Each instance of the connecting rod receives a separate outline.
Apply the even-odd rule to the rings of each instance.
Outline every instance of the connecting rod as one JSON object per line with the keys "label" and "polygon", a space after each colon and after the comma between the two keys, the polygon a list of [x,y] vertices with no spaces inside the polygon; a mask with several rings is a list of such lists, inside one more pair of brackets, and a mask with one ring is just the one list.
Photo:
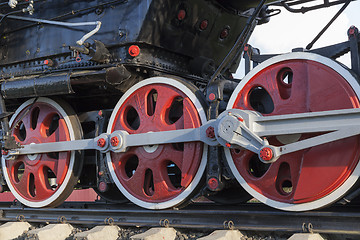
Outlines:
{"label": "connecting rod", "polygon": [[[210,120],[200,127],[196,128],[168,131],[143,133],[139,134],[129,134],[125,131],[115,131],[112,133],[104,133],[93,139],[87,139],[62,142],[47,143],[23,145],[21,148],[14,149],[4,154],[5,158],[13,158],[17,155],[31,154],[91,149],[95,149],[104,152],[112,151],[115,152],[126,152],[129,147],[138,146],[144,146],[173,143],[201,141],[208,145],[215,146],[223,146],[229,148],[237,148],[246,149],[258,154],[261,161],[268,163],[274,162],[282,155],[342,139],[360,134],[360,109],[349,109],[270,116],[263,116],[256,112],[236,109],[232,109],[224,112],[215,120]],[[272,136],[276,136],[280,139],[287,139],[281,147],[270,145],[266,138]],[[307,133],[318,133],[317,136],[301,140],[301,135]]]}

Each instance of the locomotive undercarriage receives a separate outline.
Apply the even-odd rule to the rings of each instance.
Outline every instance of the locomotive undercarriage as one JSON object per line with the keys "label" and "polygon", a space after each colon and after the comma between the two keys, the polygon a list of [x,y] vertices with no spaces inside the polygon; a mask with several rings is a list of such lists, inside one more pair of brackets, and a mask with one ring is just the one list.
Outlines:
{"label": "locomotive undercarriage", "polygon": [[[187,146],[194,149],[202,149],[201,153],[187,153],[186,157],[197,156],[197,160],[191,159],[191,163],[196,165],[195,170],[190,167],[187,172],[179,168],[181,157],[168,163],[164,167],[169,176],[175,175],[177,179],[168,179],[155,175],[155,170],[146,170],[141,174],[147,179],[121,189],[123,193],[129,191],[127,198],[143,207],[152,208],[168,208],[181,204],[189,196],[180,196],[178,202],[168,201],[164,204],[147,202],[143,200],[152,197],[156,193],[154,181],[167,182],[173,185],[182,186],[182,177],[176,175],[196,175],[194,188],[203,186],[203,175],[206,164],[221,165],[217,171],[213,169],[207,173],[208,189],[222,192],[223,166],[229,165],[231,171],[239,182],[245,182],[242,186],[249,184],[238,172],[245,174],[234,158],[248,158],[251,152],[256,154],[249,158],[251,177],[261,178],[270,167],[276,164],[281,165],[285,169],[295,165],[286,157],[315,148],[319,145],[346,138],[351,139],[346,145],[356,145],[358,140],[349,137],[358,135],[356,120],[359,116],[359,111],[349,109],[348,103],[340,103],[347,106],[333,107],[334,103],[324,105],[324,109],[314,110],[310,113],[294,114],[293,108],[287,116],[286,109],[282,115],[272,117],[261,115],[270,113],[289,97],[289,91],[280,92],[279,99],[269,98],[270,89],[258,87],[264,83],[252,83],[260,81],[261,77],[252,78],[261,71],[274,71],[270,68],[275,64],[283,64],[277,70],[283,85],[287,91],[298,80],[296,68],[304,64],[312,72],[313,65],[324,65],[325,71],[336,72],[341,75],[330,81],[337,81],[343,84],[343,78],[355,91],[358,87],[357,80],[350,72],[330,59],[309,53],[297,52],[274,57],[264,62],[262,67],[250,74],[238,84],[228,103],[227,110],[222,112],[218,118],[213,120],[206,120],[207,109],[203,93],[187,83],[173,77],[153,77],[143,80],[128,90],[113,110],[93,111],[81,114],[71,113],[70,107],[62,102],[58,103],[45,97],[29,100],[20,107],[10,121],[10,126],[16,123],[18,127],[14,129],[17,141],[23,142],[21,148],[9,150],[3,156],[3,166],[12,167],[9,163],[18,162],[25,157],[32,162],[39,156],[56,154],[60,152],[75,153],[85,149],[85,167],[92,167],[98,177],[90,176],[90,184],[85,184],[84,176],[80,177],[79,186],[101,188],[100,194],[109,194],[108,200],[124,201],[123,195],[114,189],[113,180],[118,187],[124,185],[116,177],[124,173],[126,178],[131,179],[140,166],[153,159],[152,154],[159,152],[167,158],[172,159],[171,152],[175,151],[186,152]],[[27,144],[23,141],[36,133],[28,133],[28,128],[36,131],[37,125],[48,125],[49,137],[57,130],[51,130],[53,122],[74,115],[78,115],[84,127],[79,127],[79,120],[64,125],[71,129],[84,129],[85,139],[81,137],[35,142]],[[351,182],[346,181],[332,188],[341,193],[331,194],[330,201],[320,197],[320,206],[327,205],[341,197],[357,182],[350,176]],[[294,181],[288,173],[294,170],[287,169],[275,176],[284,178],[277,188],[284,198],[291,194]],[[309,204],[292,204],[274,201],[273,206],[281,209],[299,211],[317,208],[314,200]],[[126,154],[133,156],[119,173],[114,166],[113,159]],[[257,95],[255,104],[252,99],[239,101],[237,98],[247,94],[240,93],[253,86],[257,86],[250,91],[249,99],[253,93]],[[45,118],[40,118],[42,110],[48,115],[58,111],[59,116],[46,124]],[[255,191],[251,194],[268,205],[270,200]],[[346,172],[352,176],[357,172],[357,164],[350,160],[348,164],[355,167]],[[237,110],[236,108],[247,109],[235,104],[246,104],[256,111]],[[143,189],[145,193],[139,200],[135,197],[138,188]],[[207,157],[208,151],[221,156],[215,160]],[[151,115],[160,123],[159,129],[154,129]],[[36,191],[44,191],[34,183],[35,190],[29,198],[37,196]],[[135,134],[143,123],[146,127],[141,133]],[[25,166],[17,167],[17,172],[25,171]],[[222,149],[224,149],[226,162],[222,162]],[[197,115],[203,116],[196,122],[193,117]],[[49,110],[42,104],[51,105],[53,109]],[[340,151],[332,152],[331,147],[325,151],[336,154]],[[167,149],[160,150],[161,146],[172,146]],[[119,127],[115,125],[123,121],[124,126]],[[5,174],[7,182],[11,181],[11,177]],[[326,83],[317,83],[324,89]],[[337,148],[345,148],[341,142]],[[244,194],[241,199],[247,199],[248,195]],[[334,173],[337,182],[339,173]],[[163,109],[167,109],[168,113],[161,113]],[[37,207],[33,202],[25,203]],[[318,161],[325,163],[324,159],[310,161]],[[119,112],[124,119],[119,120]],[[147,117],[143,121],[141,113]],[[180,119],[180,129],[176,126]],[[347,97],[352,100],[356,95]],[[64,182],[63,185],[75,185]],[[190,102],[183,102],[190,97]],[[23,114],[25,108],[29,112]],[[169,192],[177,192],[175,188]],[[167,120],[161,119],[167,115]],[[78,132],[72,135],[82,135]],[[82,167],[76,166],[77,171]],[[142,100],[137,96],[144,96]],[[335,97],[335,102],[340,101]]]}
{"label": "locomotive undercarriage", "polygon": [[[324,207],[346,197],[347,201],[358,195],[359,157],[359,106],[359,34],[355,27],[350,28],[348,42],[310,51],[297,49],[292,53],[274,56],[259,55],[245,44],[258,20],[254,18],[244,26],[245,31],[232,41],[237,48],[216,64],[207,57],[196,58],[145,42],[136,42],[113,45],[95,41],[93,45],[86,43],[82,47],[69,46],[70,52],[27,60],[4,65],[1,75],[4,80],[1,85],[2,96],[1,113],[3,136],[2,167],[2,190],[10,190],[21,203],[31,207],[53,207],[62,203],[74,189],[92,188],[107,201],[123,202],[130,201],[144,208],[157,209],[180,207],[202,195],[218,203],[242,203],[253,197],[275,208],[292,211],[303,211]],[[241,81],[230,78],[232,64],[244,47],[247,57],[259,65],[248,73]],[[351,71],[333,60],[347,52],[351,53],[352,67]],[[14,111],[8,124],[6,118],[12,114],[7,111]],[[224,69],[215,69],[215,65],[223,65]],[[180,10],[190,10],[180,4]],[[174,24],[180,27],[182,19]]]}

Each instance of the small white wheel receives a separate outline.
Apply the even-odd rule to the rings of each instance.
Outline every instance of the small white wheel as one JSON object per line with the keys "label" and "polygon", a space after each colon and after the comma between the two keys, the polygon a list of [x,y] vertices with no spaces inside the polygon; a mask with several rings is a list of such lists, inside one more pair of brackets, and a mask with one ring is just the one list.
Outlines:
{"label": "small white wheel", "polygon": [[[2,156],[2,169],[8,186],[15,197],[23,204],[30,207],[53,207],[62,203],[71,193],[77,181],[82,165],[82,158],[78,151],[65,152],[49,153],[17,156],[15,160],[7,160]],[[10,120],[10,125],[13,129],[11,133],[20,144],[24,145],[53,142],[75,140],[82,138],[82,132],[80,123],[75,113],[67,104],[60,102],[56,102],[48,98],[39,98],[33,105],[34,99],[28,100],[19,107]]]}
{"label": "small white wheel", "polygon": [[[191,195],[195,193],[204,172],[207,159],[207,147],[201,142],[185,143],[130,147],[126,153],[107,153],[108,165],[112,177],[120,191],[132,202],[142,207],[150,209],[163,209],[177,206],[187,201]],[[131,134],[153,132],[200,127],[202,123],[206,122],[206,116],[202,105],[195,94],[196,88],[178,80],[162,77],[155,77],[139,82],[127,91],[115,107],[110,119],[107,132],[111,133],[117,130],[124,130]]]}
{"label": "small white wheel", "polygon": [[[262,163],[254,153],[242,150],[233,150],[225,149],[226,158],[231,169],[238,182],[253,196],[265,204],[282,210],[295,211],[304,211],[320,208],[333,203],[349,192],[357,181],[360,173],[359,158],[360,154],[359,150],[360,138],[355,136],[282,156],[275,162],[270,164]],[[342,109],[359,108],[360,104],[359,98],[360,90],[359,84],[349,71],[333,60],[312,53],[291,53],[274,57],[260,64],[243,79],[234,91],[229,101],[227,109],[244,109],[255,110],[266,116],[274,115],[311,112]],[[271,145],[278,146],[316,136],[316,133],[286,136],[266,136]]]}

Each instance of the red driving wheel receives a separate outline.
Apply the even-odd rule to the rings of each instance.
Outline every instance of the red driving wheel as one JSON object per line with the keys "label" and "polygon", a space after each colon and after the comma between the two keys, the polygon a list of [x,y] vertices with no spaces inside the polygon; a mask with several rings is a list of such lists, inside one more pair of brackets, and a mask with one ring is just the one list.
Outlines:
{"label": "red driving wheel", "polygon": [[[179,205],[187,200],[198,184],[203,173],[206,161],[205,147],[199,142],[153,145],[129,148],[125,153],[109,153],[109,163],[113,179],[118,187],[125,196],[134,203],[146,208],[167,208]],[[109,123],[108,133],[118,130],[124,130],[131,134],[165,131],[200,127],[202,122],[206,120],[202,107],[192,88],[177,80],[159,77],[145,80],[132,87],[120,100],[114,111]]]}
{"label": "red driving wheel", "polygon": [[[269,164],[261,162],[256,154],[243,150],[226,150],[227,160],[234,174],[242,186],[252,195],[268,205],[284,210],[297,211],[316,209],[332,203],[348,192],[357,180],[359,157],[359,137],[352,137],[281,156],[276,162]],[[229,102],[228,109],[234,108],[257,111],[265,116],[333,110],[355,108],[359,108],[359,87],[353,76],[345,69],[334,61],[314,54],[304,53],[293,53],[276,57],[267,61],[260,65],[246,76],[235,90]],[[296,134],[294,135],[270,136],[266,137],[272,145],[279,146],[316,136],[315,134]]]}
{"label": "red driving wheel", "polygon": [[[81,159],[77,153],[68,151],[69,152],[56,152],[28,155],[19,155],[14,160],[2,158],[2,164],[5,177],[8,185],[11,191],[18,200],[24,204],[31,207],[42,207],[55,206],[63,202],[70,194],[77,179],[79,169],[82,164]],[[21,105],[10,120],[12,128],[12,134],[17,142],[24,145],[65,141],[80,139],[82,134],[79,121],[69,106],[64,103],[60,106],[57,102],[47,98],[40,98],[36,102],[30,100]]]}

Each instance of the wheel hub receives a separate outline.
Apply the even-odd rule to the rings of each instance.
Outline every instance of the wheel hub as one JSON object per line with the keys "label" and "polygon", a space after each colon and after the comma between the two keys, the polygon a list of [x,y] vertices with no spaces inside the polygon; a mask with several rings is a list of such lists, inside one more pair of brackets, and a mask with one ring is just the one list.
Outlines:
{"label": "wheel hub", "polygon": [[144,150],[148,153],[153,153],[158,149],[159,145],[146,145],[148,146],[143,146]]}
{"label": "wheel hub", "polygon": [[[39,155],[37,154],[28,154],[27,157],[30,162],[34,162],[36,159],[37,161],[37,159]],[[31,142],[30,145],[37,144],[35,142]]]}

